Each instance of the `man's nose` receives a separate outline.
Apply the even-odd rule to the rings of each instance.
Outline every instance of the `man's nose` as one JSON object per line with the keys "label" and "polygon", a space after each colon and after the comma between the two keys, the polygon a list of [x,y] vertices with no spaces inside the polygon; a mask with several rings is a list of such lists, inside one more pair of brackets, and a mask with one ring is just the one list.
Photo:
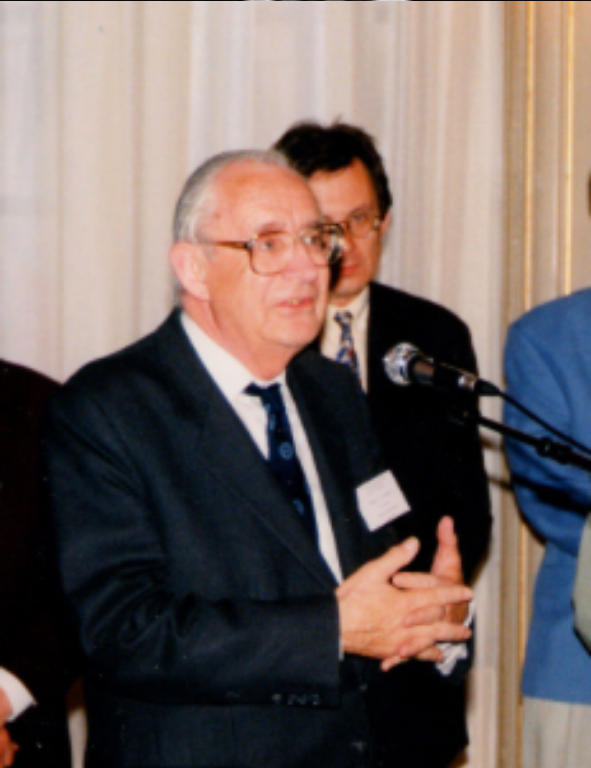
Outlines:
{"label": "man's nose", "polygon": [[355,240],[351,232],[348,220],[340,223],[343,230],[344,235],[342,243],[342,251],[345,253],[353,249],[354,248]]}
{"label": "man's nose", "polygon": [[301,239],[296,237],[294,241],[292,257],[285,271],[315,276],[322,267],[315,263],[308,249]]}

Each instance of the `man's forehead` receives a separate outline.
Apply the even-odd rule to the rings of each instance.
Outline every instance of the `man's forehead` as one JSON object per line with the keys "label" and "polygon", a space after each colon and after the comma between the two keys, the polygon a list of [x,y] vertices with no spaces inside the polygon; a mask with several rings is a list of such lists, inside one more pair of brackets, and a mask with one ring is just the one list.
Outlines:
{"label": "man's forehead", "polygon": [[371,176],[365,165],[356,158],[351,164],[343,168],[332,171],[317,171],[309,179],[310,185],[317,198],[323,212],[329,216],[343,217],[358,209],[375,207],[377,203],[377,196]]}
{"label": "man's forehead", "polygon": [[319,221],[320,215],[317,201],[309,185],[301,176],[289,169],[281,166],[250,161],[243,161],[227,168],[218,176],[215,187],[216,213],[213,217],[220,219],[227,215],[235,218],[240,215],[251,216],[264,220],[283,222],[296,216],[302,218],[305,224]]}
{"label": "man's forehead", "polygon": [[216,187],[221,194],[233,192],[239,196],[247,195],[253,191],[263,191],[267,189],[281,188],[297,190],[304,192],[309,189],[305,180],[289,167],[277,164],[253,160],[242,160],[229,165],[219,173],[216,182]]}

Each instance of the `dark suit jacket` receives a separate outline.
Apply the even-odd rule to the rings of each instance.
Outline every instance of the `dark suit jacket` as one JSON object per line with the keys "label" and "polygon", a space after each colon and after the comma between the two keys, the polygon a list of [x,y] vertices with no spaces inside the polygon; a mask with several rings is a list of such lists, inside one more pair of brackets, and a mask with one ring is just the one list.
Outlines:
{"label": "dark suit jacket", "polygon": [[16,768],[33,767],[66,768],[70,763],[65,706],[65,693],[72,676],[67,635],[62,624],[59,600],[55,593],[56,586],[48,544],[47,518],[42,501],[42,481],[40,447],[42,417],[49,398],[58,386],[44,376],[0,360],[0,664],[22,681],[40,704],[28,710],[9,726],[13,739],[21,745],[15,763]]}
{"label": "dark suit jacket", "polygon": [[[385,375],[382,360],[387,351],[401,342],[410,342],[427,355],[465,370],[476,372],[476,363],[468,329],[455,315],[440,306],[400,291],[374,283],[370,285],[370,302],[368,336],[368,398],[374,426],[379,437],[385,460],[402,487],[412,511],[396,522],[400,536],[417,535],[421,542],[421,550],[413,565],[415,570],[429,571],[436,546],[436,529],[441,516],[448,515],[454,519],[466,579],[470,580],[488,545],[491,521],[487,483],[478,435],[475,429],[458,425],[449,418],[450,406],[456,402],[448,395],[429,388],[395,386]],[[387,678],[377,678],[386,695],[376,716],[391,734],[395,752],[383,757],[398,768],[444,768],[467,743],[465,720],[465,698],[463,686],[441,677],[431,665],[413,662],[392,670]]]}
{"label": "dark suit jacket", "polygon": [[[373,662],[352,658],[339,662],[339,632],[334,578],[293,512],[292,506],[244,427],[200,363],[174,314],[153,334],[120,353],[86,367],[67,383],[53,403],[48,454],[62,579],[78,623],[89,666],[86,691],[89,720],[88,766],[223,766],[335,768],[379,765],[367,715],[367,687],[378,666]],[[354,489],[383,470],[362,393],[348,370],[308,350],[290,364],[287,376],[313,451],[329,509],[343,569],[347,575],[394,543],[395,533],[389,525],[370,535],[358,513]]]}

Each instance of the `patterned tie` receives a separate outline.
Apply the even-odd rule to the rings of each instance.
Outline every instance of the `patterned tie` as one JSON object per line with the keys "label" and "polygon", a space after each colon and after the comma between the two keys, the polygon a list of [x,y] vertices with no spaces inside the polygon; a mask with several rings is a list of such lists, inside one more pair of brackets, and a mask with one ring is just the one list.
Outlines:
{"label": "patterned tie", "polygon": [[260,398],[267,414],[267,432],[269,451],[268,461],[272,470],[287,492],[298,514],[314,541],[318,541],[316,521],[308,487],[304,474],[296,453],[292,434],[279,384],[275,383],[268,387],[263,388],[251,383],[245,390],[247,394]]}
{"label": "patterned tie", "polygon": [[341,326],[341,336],[339,350],[338,349],[336,360],[348,366],[355,374],[360,382],[361,378],[357,355],[355,350],[352,332],[352,313],[348,311],[337,312],[334,317],[335,321]]}

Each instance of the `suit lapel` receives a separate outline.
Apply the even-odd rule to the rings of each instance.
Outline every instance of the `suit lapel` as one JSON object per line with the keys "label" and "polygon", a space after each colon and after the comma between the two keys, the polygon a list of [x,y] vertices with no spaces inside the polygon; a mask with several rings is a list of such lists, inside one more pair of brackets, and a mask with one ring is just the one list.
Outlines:
{"label": "suit lapel", "polygon": [[376,286],[372,283],[370,287],[368,330],[367,340],[368,344],[368,393],[372,396],[377,389],[381,390],[386,383],[390,389],[393,385],[387,379],[384,372],[382,359],[385,353],[399,342],[399,331],[395,316],[396,308],[393,303],[388,308],[384,307],[380,299]]}
{"label": "suit lapel", "polygon": [[344,448],[342,436],[343,428],[341,424],[332,422],[334,409],[329,401],[335,394],[330,395],[319,383],[316,378],[306,376],[300,365],[288,368],[288,380],[313,453],[330,516],[342,570],[345,578],[357,569],[365,561],[363,544],[366,532],[357,510],[356,501],[352,496],[350,486],[351,478],[343,469],[342,457]]}
{"label": "suit lapel", "polygon": [[396,423],[399,418],[404,418],[410,403],[417,397],[417,390],[413,387],[401,387],[393,384],[385,374],[383,363],[383,358],[387,352],[401,342],[419,343],[408,330],[408,323],[396,301],[394,289],[389,289],[386,300],[380,290],[384,287],[371,283],[370,288],[370,308],[368,330],[368,401],[374,424],[381,425],[386,416],[391,423]]}
{"label": "suit lapel", "polygon": [[326,586],[334,588],[334,578],[296,515],[285,493],[241,421],[207,372],[186,336],[177,316],[173,316],[163,328],[158,353],[168,368],[167,376],[172,379],[173,385],[185,400],[192,429],[188,444],[194,444],[194,459],[227,490],[234,494],[241,505],[246,505],[317,580]]}

